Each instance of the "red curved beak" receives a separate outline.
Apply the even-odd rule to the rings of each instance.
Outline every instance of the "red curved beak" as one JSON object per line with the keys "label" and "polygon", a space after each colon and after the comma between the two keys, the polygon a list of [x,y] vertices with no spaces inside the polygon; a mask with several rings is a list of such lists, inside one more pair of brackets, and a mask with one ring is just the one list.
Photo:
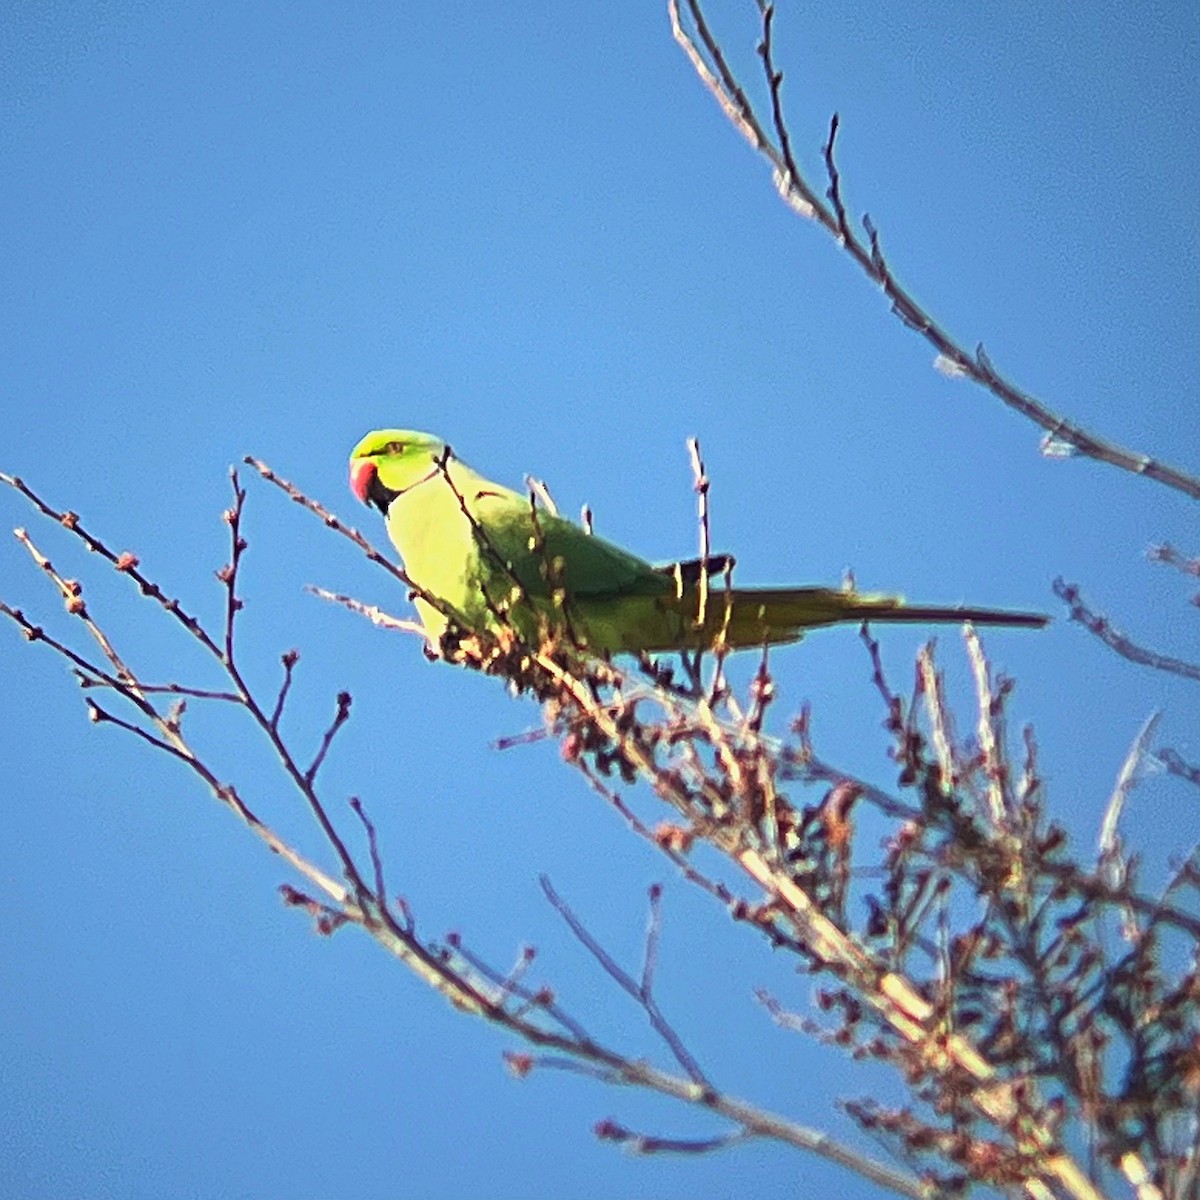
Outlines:
{"label": "red curved beak", "polygon": [[349,480],[351,489],[363,504],[369,504],[369,491],[370,485],[377,472],[376,464],[371,459],[357,459],[350,462]]}

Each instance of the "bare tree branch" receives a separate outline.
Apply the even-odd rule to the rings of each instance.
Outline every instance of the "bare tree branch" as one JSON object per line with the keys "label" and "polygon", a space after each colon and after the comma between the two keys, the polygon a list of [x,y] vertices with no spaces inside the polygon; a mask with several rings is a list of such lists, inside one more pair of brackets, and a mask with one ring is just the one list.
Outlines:
{"label": "bare tree branch", "polygon": [[1092,609],[1083,598],[1079,587],[1060,578],[1053,581],[1054,592],[1068,605],[1070,618],[1080,623],[1111,649],[1130,661],[1193,680],[1200,681],[1200,664],[1163,655],[1140,646],[1113,625],[1108,618]]}
{"label": "bare tree branch", "polygon": [[758,0],[761,25],[758,50],[769,94],[772,132],[768,133],[706,21],[699,0],[683,0],[691,27],[685,26],[678,0],[667,0],[673,35],[701,80],[734,128],[771,164],[777,189],[792,209],[822,225],[888,299],[894,314],[935,349],[937,368],[950,377],[969,378],[1045,431],[1041,450],[1049,457],[1083,456],[1147,478],[1200,500],[1200,478],[1104,439],[1057,414],[1032,395],[1013,384],[996,369],[981,343],[972,354],[946,331],[897,280],[886,259],[878,230],[868,216],[863,222],[865,239],[854,232],[845,206],[841,176],[834,156],[840,121],[835,113],[822,149],[827,179],[823,197],[805,176],[794,155],[782,101],[783,72],[775,62],[773,44],[775,5]]}

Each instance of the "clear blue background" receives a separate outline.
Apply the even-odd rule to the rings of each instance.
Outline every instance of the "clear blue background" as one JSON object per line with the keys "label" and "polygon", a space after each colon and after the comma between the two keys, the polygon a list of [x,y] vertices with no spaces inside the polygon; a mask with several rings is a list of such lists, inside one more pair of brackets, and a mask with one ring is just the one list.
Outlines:
{"label": "clear blue background", "polygon": [[[1049,582],[1064,574],[1145,644],[1195,659],[1198,639],[1186,581],[1142,557],[1157,539],[1198,551],[1195,502],[1097,464],[1040,458],[1037,430],[970,385],[946,380],[827,236],[790,214],[671,41],[663,5],[8,4],[0,21],[0,390],[5,410],[0,462],[85,519],[207,618],[218,620],[228,466],[250,451],[383,538],[345,489],[345,455],[363,433],[382,424],[432,429],[493,478],[545,477],[565,510],[590,501],[603,533],[657,559],[692,553],[696,536],[684,437],[701,438],[713,480],[715,542],[737,553],[742,582],[835,582],[852,566],[862,587],[902,590],[913,599],[1057,608]],[[871,1189],[816,1160],[761,1146],[696,1160],[632,1159],[592,1138],[591,1123],[609,1114],[649,1133],[703,1134],[720,1127],[669,1105],[551,1072],[514,1082],[499,1063],[508,1040],[454,1012],[353,931],[322,942],[274,894],[289,873],[174,764],[85,719],[80,694],[61,665],[8,630],[0,638],[3,799],[0,805],[0,1193],[13,1197],[788,1196]],[[841,161],[851,210],[872,212],[898,274],[968,346],[982,338],[1001,369],[1081,423],[1165,460],[1200,466],[1198,11],[1195,4],[782,6],[776,32],[797,149],[816,178],[829,113],[842,112]],[[600,974],[543,901],[535,877],[544,870],[618,956],[637,962],[649,882],[667,880],[661,1000],[715,1080],[734,1094],[846,1133],[829,1101],[889,1085],[771,1024],[750,994],[760,984],[801,1008],[813,986],[689,891],[543,744],[497,753],[492,740],[537,724],[537,713],[489,680],[423,661],[416,646],[301,593],[309,581],[403,608],[390,581],[267,486],[250,479],[243,652],[255,682],[270,690],[289,645],[304,652],[288,732],[312,747],[344,686],[357,706],[324,776],[331,802],[362,794],[383,836],[392,881],[432,935],[455,929],[498,964],[537,944],[536,975],[620,1047],[659,1054],[637,1013]],[[1061,619],[1044,634],[993,633],[992,657],[1019,680],[1013,716],[1036,723],[1057,810],[1087,847],[1136,728],[1162,706],[1162,739],[1197,760],[1195,688],[1124,663]],[[819,747],[846,767],[888,782],[880,711],[854,631],[825,632],[775,657],[782,719],[811,699]],[[214,673],[166,620],[7,493],[5,522],[28,524],[148,676],[214,682]],[[190,730],[261,812],[313,853],[321,843],[269,756],[245,727],[193,709]],[[1135,793],[1125,824],[1154,878],[1197,837],[1196,792],[1158,774]],[[54,597],[12,541],[0,547],[0,595],[75,635]],[[713,1],[710,17],[758,98],[753,4]],[[924,630],[884,632],[888,668],[904,690]],[[969,694],[957,634],[942,632],[941,651],[967,723]]]}

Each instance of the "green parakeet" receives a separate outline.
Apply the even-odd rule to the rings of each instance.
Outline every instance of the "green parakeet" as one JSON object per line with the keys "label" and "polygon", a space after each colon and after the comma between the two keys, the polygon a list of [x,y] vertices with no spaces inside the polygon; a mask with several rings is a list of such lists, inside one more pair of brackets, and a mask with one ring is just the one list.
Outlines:
{"label": "green parakeet", "polygon": [[[546,625],[598,653],[680,651],[723,644],[734,649],[799,640],[808,628],[844,622],[882,621],[963,623],[1039,627],[1048,621],[1043,615],[963,607],[911,606],[900,597],[821,587],[726,588],[719,574],[727,561],[723,556],[658,567],[556,515],[524,495],[486,479],[455,457],[441,438],[414,430],[381,430],[370,433],[352,450],[349,481],[357,497],[385,513],[388,532],[412,581],[437,602],[414,598],[425,628],[435,645],[446,630],[450,616],[463,631],[496,632],[506,622],[530,639]],[[702,621],[702,574],[709,578]]]}

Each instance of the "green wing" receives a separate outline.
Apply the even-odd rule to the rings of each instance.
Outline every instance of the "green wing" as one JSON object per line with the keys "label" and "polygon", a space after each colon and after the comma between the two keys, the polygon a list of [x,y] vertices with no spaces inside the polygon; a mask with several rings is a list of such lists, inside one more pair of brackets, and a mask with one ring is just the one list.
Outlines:
{"label": "green wing", "polygon": [[530,597],[549,598],[553,586],[563,586],[572,599],[592,599],[662,595],[674,589],[671,580],[644,560],[599,537],[590,535],[574,523],[540,509],[532,510],[530,500],[506,489],[478,493],[471,508],[480,528],[481,560],[492,560],[486,571],[490,581],[500,582],[499,576],[515,577]]}

